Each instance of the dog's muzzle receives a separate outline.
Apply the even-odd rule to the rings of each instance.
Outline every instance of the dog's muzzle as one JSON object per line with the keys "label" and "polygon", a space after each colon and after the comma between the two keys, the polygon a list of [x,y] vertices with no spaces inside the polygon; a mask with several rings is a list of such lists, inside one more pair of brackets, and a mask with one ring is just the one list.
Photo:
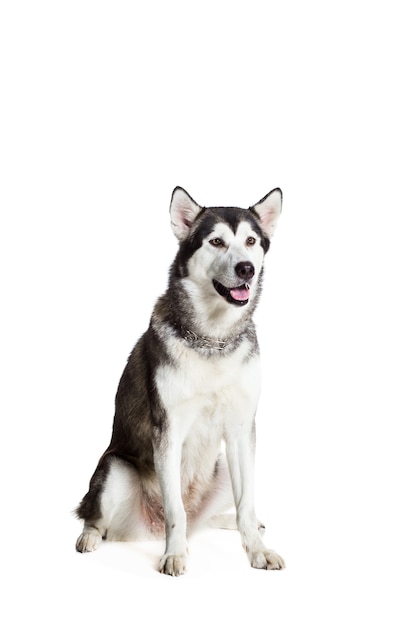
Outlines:
{"label": "dog's muzzle", "polygon": [[253,278],[255,271],[253,264],[249,262],[239,262],[235,267],[235,272],[237,276],[245,281],[241,284],[235,287],[230,288],[224,285],[215,279],[213,279],[213,285],[217,292],[230,303],[242,306],[248,303],[250,295],[250,285],[248,281]]}

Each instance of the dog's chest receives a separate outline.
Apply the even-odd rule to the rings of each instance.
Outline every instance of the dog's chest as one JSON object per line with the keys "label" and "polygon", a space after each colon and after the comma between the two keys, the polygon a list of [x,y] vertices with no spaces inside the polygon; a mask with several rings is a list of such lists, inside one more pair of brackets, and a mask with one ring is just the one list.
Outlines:
{"label": "dog's chest", "polygon": [[259,360],[258,355],[251,355],[249,342],[244,342],[229,355],[205,356],[190,348],[184,347],[173,341],[171,348],[172,362],[158,368],[156,375],[156,382],[159,395],[166,412],[168,420],[174,422],[181,428],[187,429],[198,420],[203,435],[204,429],[222,431],[226,423],[234,419],[252,419],[255,411],[259,394],[260,382]]}

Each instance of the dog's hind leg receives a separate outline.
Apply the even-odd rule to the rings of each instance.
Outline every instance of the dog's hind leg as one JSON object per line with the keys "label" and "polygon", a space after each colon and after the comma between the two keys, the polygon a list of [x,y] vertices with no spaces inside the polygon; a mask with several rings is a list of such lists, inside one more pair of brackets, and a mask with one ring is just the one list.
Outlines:
{"label": "dog's hind leg", "polygon": [[[217,460],[213,487],[209,494],[206,498],[203,506],[200,511],[198,516],[193,520],[192,529],[196,529],[203,526],[220,529],[229,530],[238,530],[237,521],[235,512],[226,512],[235,508],[233,492],[227,460],[225,454],[220,454]],[[258,530],[262,536],[266,528],[264,524],[258,520]]]}
{"label": "dog's hind leg", "polygon": [[203,527],[207,527],[232,530],[237,530],[236,517],[235,513],[228,513],[234,506],[234,500],[232,487],[226,458],[224,454],[220,454],[217,461],[212,485],[203,502],[202,506],[197,515],[191,522],[190,526],[192,531]]}
{"label": "dog's hind leg", "polygon": [[[227,513],[223,514],[215,515],[210,518],[208,523],[209,527],[214,528],[229,530],[238,530],[236,515],[231,513]],[[265,531],[265,526],[262,522],[258,520],[258,530],[262,537]]]}
{"label": "dog's hind leg", "polygon": [[97,549],[106,533],[103,517],[101,511],[101,500],[103,491],[110,468],[111,464],[111,457],[104,455],[100,461],[91,479],[90,483],[89,490],[82,500],[75,512],[78,518],[84,520],[84,527],[82,532],[76,542],[76,550],[83,553],[93,551]]}
{"label": "dog's hind leg", "polygon": [[139,482],[136,472],[133,467],[121,460],[113,457],[106,459],[100,463],[90,483],[90,489],[82,501],[76,512],[79,518],[84,519],[84,528],[76,543],[76,549],[80,552],[90,552],[97,549],[103,538],[116,541],[127,540],[134,537],[139,521]]}
{"label": "dog's hind leg", "polygon": [[238,530],[236,518],[236,515],[231,513],[224,513],[226,514],[213,515],[208,521],[209,527],[227,530]]}

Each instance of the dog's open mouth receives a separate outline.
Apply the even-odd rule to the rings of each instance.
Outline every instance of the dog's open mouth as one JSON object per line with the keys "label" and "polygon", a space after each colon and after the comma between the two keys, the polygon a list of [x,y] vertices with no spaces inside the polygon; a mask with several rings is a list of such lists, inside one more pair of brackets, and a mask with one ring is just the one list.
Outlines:
{"label": "dog's open mouth", "polygon": [[250,292],[250,286],[247,282],[237,287],[229,288],[222,284],[218,281],[213,278],[213,285],[217,292],[223,297],[230,303],[242,306],[247,304],[249,300]]}

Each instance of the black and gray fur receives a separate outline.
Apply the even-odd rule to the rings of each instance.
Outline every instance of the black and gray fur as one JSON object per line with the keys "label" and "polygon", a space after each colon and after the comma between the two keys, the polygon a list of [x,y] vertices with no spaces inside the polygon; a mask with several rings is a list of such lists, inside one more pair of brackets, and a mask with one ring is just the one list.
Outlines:
{"label": "black and gray fur", "polygon": [[[228,490],[231,494],[230,479],[225,479],[228,465],[218,456],[212,458],[211,466],[182,483],[182,505],[169,503],[170,496],[164,493],[173,487],[164,487],[164,481],[170,484],[171,478],[163,478],[165,463],[175,448],[175,423],[165,405],[160,380],[161,372],[174,373],[190,358],[194,368],[200,363],[205,368],[207,363],[242,363],[242,366],[256,358],[259,352],[252,312],[258,304],[263,273],[262,265],[255,276],[252,276],[251,263],[244,258],[240,263],[250,269],[241,268],[235,271],[247,277],[241,288],[256,292],[248,301],[237,301],[230,295],[232,287],[240,288],[236,277],[236,285],[221,287],[217,291],[212,287],[216,281],[207,280],[204,297],[219,310],[213,308],[213,316],[230,315],[230,323],[223,325],[228,331],[221,336],[212,335],[208,324],[203,328],[194,292],[201,288],[190,289],[190,261],[199,251],[203,260],[202,246],[206,246],[211,255],[212,247],[208,248],[209,239],[221,223],[226,226],[231,242],[245,222],[259,249],[258,256],[266,254],[270,245],[270,234],[273,232],[268,211],[264,222],[261,215],[264,201],[266,206],[274,193],[275,203],[279,189],[264,197],[256,206],[249,209],[222,207],[204,208],[196,204],[181,187],[174,190],[171,205],[173,228],[180,241],[177,254],[171,266],[167,290],[157,301],[147,330],[138,341],[128,360],[117,389],[112,437],[108,447],[102,456],[91,479],[88,493],[84,497],[75,512],[86,523],[75,547],[81,552],[94,550],[102,538],[129,539],[140,536],[133,527],[136,507],[139,525],[148,535],[161,536],[165,531],[168,546],[160,567],[162,572],[175,575],[185,572],[184,538],[169,539],[176,525],[181,526],[182,514],[170,511],[184,508],[188,530],[193,522],[198,522],[203,512],[218,513],[207,504],[215,492],[221,499]],[[238,525],[253,567],[279,569],[285,566],[282,559],[273,552],[265,549],[251,525],[251,512],[241,512],[245,519],[239,527],[239,494],[237,494],[232,470],[232,485],[238,516]],[[181,443],[183,456],[188,452],[186,434]],[[254,431],[254,415],[248,417],[248,431]],[[198,447],[198,441],[188,445],[193,454]],[[178,391],[178,402],[183,402],[181,388]],[[180,235],[174,221],[180,221]],[[116,495],[126,490],[126,496]],[[182,459],[182,469],[186,460]]]}

